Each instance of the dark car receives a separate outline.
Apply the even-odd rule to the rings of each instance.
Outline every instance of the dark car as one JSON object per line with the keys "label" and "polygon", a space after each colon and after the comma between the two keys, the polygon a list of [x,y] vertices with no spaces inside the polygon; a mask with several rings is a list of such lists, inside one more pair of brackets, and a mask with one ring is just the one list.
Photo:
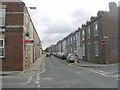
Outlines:
{"label": "dark car", "polygon": [[46,57],[51,57],[51,55],[52,54],[48,53],[47,52]]}

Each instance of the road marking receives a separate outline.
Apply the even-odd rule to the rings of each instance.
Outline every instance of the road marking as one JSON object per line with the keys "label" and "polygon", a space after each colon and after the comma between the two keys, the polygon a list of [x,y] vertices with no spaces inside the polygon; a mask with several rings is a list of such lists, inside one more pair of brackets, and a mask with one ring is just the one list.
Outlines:
{"label": "road marking", "polygon": [[76,72],[74,73],[79,74],[81,72]]}
{"label": "road marking", "polygon": [[41,78],[41,80],[54,80],[50,77],[46,78]]}
{"label": "road marking", "polygon": [[45,67],[44,69],[39,73],[44,73],[45,71]]}
{"label": "road marking", "polygon": [[29,77],[26,83],[27,83],[27,84],[31,82],[32,78],[32,76],[29,76]]}
{"label": "road marking", "polygon": [[26,83],[16,83],[19,84],[28,84]]}
{"label": "road marking", "polygon": [[36,84],[39,89],[40,85],[40,74],[39,72],[36,76],[37,78],[35,84],[35,86]]}
{"label": "road marking", "polygon": [[38,88],[40,88],[40,85],[37,85]]}
{"label": "road marking", "polygon": [[[72,65],[73,64],[67,64],[70,66],[78,68],[85,70],[90,71],[97,74],[108,77],[117,77],[117,75],[109,75],[116,72],[118,71],[111,72],[107,72],[95,69],[89,68],[85,68]],[[81,72],[74,72],[78,74],[79,73]]]}

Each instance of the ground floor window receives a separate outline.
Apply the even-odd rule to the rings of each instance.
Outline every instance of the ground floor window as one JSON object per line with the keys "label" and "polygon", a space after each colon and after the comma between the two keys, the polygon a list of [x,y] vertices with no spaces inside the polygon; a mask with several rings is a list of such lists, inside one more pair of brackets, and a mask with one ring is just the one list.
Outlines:
{"label": "ground floor window", "polygon": [[82,47],[82,56],[85,56],[85,44],[83,44]]}
{"label": "ground floor window", "polygon": [[2,38],[0,38],[0,58],[3,58],[5,56],[4,43],[4,39]]}
{"label": "ground floor window", "polygon": [[95,41],[94,44],[95,48],[94,46],[95,53],[95,57],[96,55],[98,58],[99,51],[98,45],[98,41]]}

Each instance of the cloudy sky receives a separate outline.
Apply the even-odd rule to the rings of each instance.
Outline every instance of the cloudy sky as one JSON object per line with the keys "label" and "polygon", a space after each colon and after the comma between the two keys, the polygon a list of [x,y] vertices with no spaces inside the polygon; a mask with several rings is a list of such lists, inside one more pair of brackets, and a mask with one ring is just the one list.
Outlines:
{"label": "cloudy sky", "polygon": [[109,2],[113,1],[117,3],[118,3],[119,0],[21,0],[26,3],[27,7],[32,7],[30,6],[37,7],[37,9],[35,10],[31,10],[28,8],[30,14],[36,29],[39,35],[42,42],[43,49],[44,49],[48,46],[52,44],[56,44],[56,42],[62,39],[70,33],[74,31],[83,24],[87,21],[88,21],[91,16],[96,16],[98,11],[99,10],[103,10],[108,11],[109,9]]}

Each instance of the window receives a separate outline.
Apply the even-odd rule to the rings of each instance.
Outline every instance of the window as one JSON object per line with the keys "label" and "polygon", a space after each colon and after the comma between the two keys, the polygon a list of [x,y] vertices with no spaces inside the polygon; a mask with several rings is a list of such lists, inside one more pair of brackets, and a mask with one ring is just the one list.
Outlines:
{"label": "window", "polygon": [[0,32],[3,31],[5,31],[5,28],[0,28]]}
{"label": "window", "polygon": [[99,52],[98,41],[96,41],[94,42],[95,50],[95,56],[98,56]]}
{"label": "window", "polygon": [[88,26],[88,38],[90,38],[90,26]]}
{"label": "window", "polygon": [[91,51],[90,53],[91,46],[91,43],[89,42],[87,46],[87,59],[90,60],[90,55]]}
{"label": "window", "polygon": [[72,43],[72,38],[71,36],[70,43],[71,45]]}
{"label": "window", "polygon": [[5,25],[5,9],[0,9],[0,27],[6,26]]}
{"label": "window", "polygon": [[85,32],[86,31],[82,30],[82,40],[85,40]]}
{"label": "window", "polygon": [[94,35],[97,36],[98,34],[98,26],[96,21],[94,24]]}
{"label": "window", "polygon": [[5,56],[4,53],[4,39],[0,39],[0,58],[3,58]]}
{"label": "window", "polygon": [[83,44],[82,47],[82,56],[85,56],[85,44]]}

